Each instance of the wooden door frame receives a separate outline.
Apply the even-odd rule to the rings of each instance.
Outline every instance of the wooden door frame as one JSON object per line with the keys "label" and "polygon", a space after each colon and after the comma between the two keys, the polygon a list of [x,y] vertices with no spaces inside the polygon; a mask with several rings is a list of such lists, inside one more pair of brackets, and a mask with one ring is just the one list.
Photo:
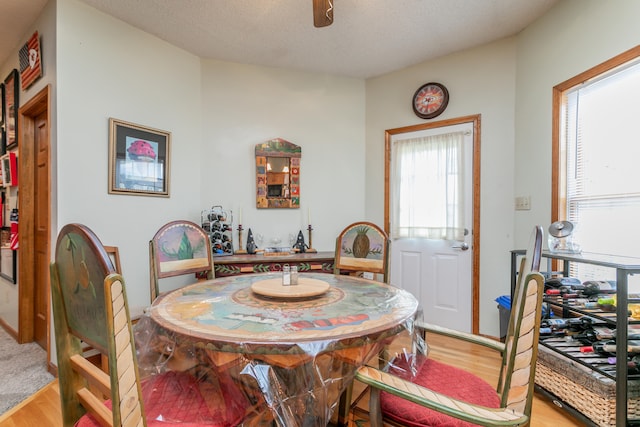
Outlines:
{"label": "wooden door frame", "polygon": [[[47,132],[50,146],[51,112],[51,85],[48,85],[20,107],[18,116],[19,128],[18,170],[20,187],[18,201],[19,213],[18,231],[19,235],[18,278],[19,294],[18,343],[33,342],[35,334],[34,320],[35,288],[35,250],[34,246],[35,238],[35,138],[35,118],[46,111],[47,117]],[[48,360],[50,349],[50,308],[48,303],[47,308],[47,331],[46,335]],[[48,294],[50,284],[47,282],[45,286]],[[50,219],[50,205],[48,214]]]}
{"label": "wooden door frame", "polygon": [[472,271],[472,333],[479,334],[479,288],[480,266],[480,171],[481,114],[478,114],[415,125],[385,130],[385,165],[384,180],[385,184],[384,195],[384,229],[390,236],[390,177],[391,145],[392,136],[400,134],[456,125],[466,123],[472,123],[474,131],[473,150],[473,221],[472,246],[473,250]]}

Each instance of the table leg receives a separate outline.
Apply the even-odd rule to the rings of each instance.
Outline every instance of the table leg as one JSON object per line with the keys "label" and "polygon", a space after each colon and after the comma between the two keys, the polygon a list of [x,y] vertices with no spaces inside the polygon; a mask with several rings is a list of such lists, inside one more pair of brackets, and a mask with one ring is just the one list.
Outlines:
{"label": "table leg", "polygon": [[351,408],[351,404],[353,392],[353,383],[350,383],[345,389],[341,395],[338,406],[338,414],[337,427],[348,427]]}

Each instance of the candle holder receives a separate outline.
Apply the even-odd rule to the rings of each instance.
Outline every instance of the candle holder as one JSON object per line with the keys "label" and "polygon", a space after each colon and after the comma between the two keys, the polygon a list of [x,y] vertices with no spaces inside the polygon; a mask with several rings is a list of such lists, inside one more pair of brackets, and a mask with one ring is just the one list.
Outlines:
{"label": "candle holder", "polygon": [[243,228],[241,224],[239,224],[237,229],[238,233],[238,249],[236,252],[236,254],[247,254],[247,251],[243,248],[242,244],[243,246],[242,234]]}
{"label": "candle holder", "polygon": [[308,232],[309,248],[307,249],[306,250],[307,253],[317,253],[317,250],[313,248],[312,241],[312,231],[313,229],[311,224],[309,224],[308,227]]}

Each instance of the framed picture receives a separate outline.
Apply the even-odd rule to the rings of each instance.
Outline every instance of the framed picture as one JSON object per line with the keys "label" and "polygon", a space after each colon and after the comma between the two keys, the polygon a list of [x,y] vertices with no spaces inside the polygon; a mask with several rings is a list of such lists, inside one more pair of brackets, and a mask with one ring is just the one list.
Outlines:
{"label": "framed picture", "polygon": [[19,85],[18,81],[19,79],[17,69],[14,69],[7,77],[4,82],[5,86],[5,100],[4,107],[6,146],[8,150],[18,145],[18,129],[17,114],[19,106]]}
{"label": "framed picture", "polygon": [[170,165],[170,152],[171,134],[172,133],[111,118],[109,118],[109,194],[116,194],[142,195],[164,197],[169,197]]}
{"label": "framed picture", "polygon": [[[14,284],[18,283],[17,282],[16,272],[17,270],[17,260],[16,251],[12,249],[9,245],[3,245],[0,249],[0,276]],[[3,235],[5,233],[10,234],[8,227],[3,227],[2,231]]]}
{"label": "framed picture", "polygon": [[6,152],[5,125],[5,88],[4,83],[0,83],[0,155],[4,155]]}
{"label": "framed picture", "polygon": [[42,76],[42,67],[38,32],[36,31],[22,47],[19,51],[21,86],[24,91],[33,84],[36,80]]}
{"label": "framed picture", "polygon": [[10,152],[0,157],[0,162],[2,177],[3,186],[7,187],[10,186],[14,186],[18,185],[17,162],[17,158],[15,152]]}

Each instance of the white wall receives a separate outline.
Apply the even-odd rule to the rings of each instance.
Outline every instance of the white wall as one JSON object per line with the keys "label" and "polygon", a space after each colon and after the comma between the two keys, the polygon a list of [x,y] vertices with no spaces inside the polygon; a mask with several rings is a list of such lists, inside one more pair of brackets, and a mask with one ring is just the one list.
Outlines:
{"label": "white wall", "polygon": [[[640,43],[640,34],[637,30],[637,18],[640,14],[640,3],[633,0],[602,2],[595,0],[564,0],[516,37],[458,53],[367,81],[367,215],[381,222],[383,213],[383,200],[384,130],[423,122],[413,115],[409,101],[415,89],[427,81],[443,82],[452,93],[449,108],[437,120],[478,113],[482,115],[481,249],[480,271],[480,333],[497,336],[499,332],[499,317],[494,298],[509,292],[510,249],[525,248],[533,225],[540,224],[546,230],[551,220],[551,101],[552,87]],[[514,211],[514,196],[531,196],[531,211]]]}
{"label": "white wall", "polygon": [[425,123],[412,112],[411,99],[416,89],[429,81],[441,82],[448,88],[450,95],[449,105],[443,114],[429,121],[435,121],[476,114],[481,114],[481,207],[480,211],[481,247],[474,250],[480,250],[480,333],[499,336],[499,324],[495,298],[508,293],[509,285],[509,252],[513,244],[513,233],[514,119],[516,42],[513,37],[483,46],[451,55],[367,81],[367,215],[382,225],[384,210],[384,130]]}
{"label": "white wall", "polygon": [[[364,80],[212,61],[205,61],[75,0],[58,0],[49,3],[42,17],[33,26],[43,34],[43,62],[46,75],[33,87],[38,90],[46,83],[53,83],[52,118],[52,243],[63,224],[80,221],[92,228],[105,244],[119,246],[130,304],[137,307],[147,304],[149,296],[148,241],[163,223],[180,218],[200,221],[200,210],[219,204],[235,211],[242,206],[245,226],[268,238],[278,236],[287,244],[289,235],[307,227],[310,211],[314,228],[314,246],[319,250],[333,250],[336,236],[345,225],[364,216],[364,120],[365,112]],[[168,131],[172,133],[170,198],[112,195],[107,194],[108,160],[108,121],[110,117]],[[301,208],[289,210],[256,210],[254,146],[274,137],[282,137],[302,147]],[[17,331],[17,286],[3,283],[0,278],[0,317]],[[15,60],[2,66],[1,71],[17,67],[17,46]]]}
{"label": "white wall", "polygon": [[[310,212],[313,228],[313,246],[319,250],[334,250],[335,238],[346,225],[362,218],[364,213],[365,162],[364,129],[365,106],[364,81],[356,79],[209,60],[203,62],[202,104],[203,144],[199,154],[202,173],[202,209],[217,205],[233,210],[237,220],[238,210],[242,208],[243,227],[264,236],[263,246],[270,245],[271,237],[279,237],[285,246],[289,245],[289,234],[296,234],[302,229],[307,243],[308,216]],[[256,209],[255,145],[279,137],[301,146],[301,207],[297,209]],[[237,247],[237,232],[233,243]],[[242,240],[246,245],[246,232]]]}
{"label": "white wall", "polygon": [[[198,222],[201,210],[216,205],[235,210],[242,206],[245,227],[269,237],[279,235],[288,245],[288,235],[306,227],[309,208],[315,225],[314,244],[318,250],[333,250],[337,233],[349,222],[361,217],[364,211],[364,82],[359,80],[213,61],[205,61],[75,0],[59,0],[58,58],[58,166],[57,229],[68,222],[81,222],[92,228],[105,244],[119,246],[130,305],[139,306],[149,302],[148,241],[162,224],[174,219],[187,219]],[[170,198],[163,198],[107,194],[108,121],[111,117],[172,132]],[[282,137],[302,147],[301,210],[255,210],[254,146],[274,137]]]}
{"label": "white wall", "polygon": [[596,0],[565,0],[560,2],[547,14],[525,30],[518,38],[516,117],[516,195],[531,195],[531,211],[518,211],[515,216],[516,246],[526,248],[530,224],[541,224],[546,232],[551,220],[551,145],[552,87],[577,75],[639,44],[638,18],[640,14],[640,2],[633,0],[620,0],[613,2],[604,2]]}
{"label": "white wall", "polygon": [[[159,227],[170,220],[199,218],[202,176],[197,158],[201,148],[202,135],[200,59],[75,0],[59,0],[58,19],[58,118],[57,177],[57,221],[52,227],[56,233],[65,223],[78,222],[88,225],[105,244],[119,246],[130,305],[134,306],[147,304],[149,300],[148,241]],[[109,132],[107,123],[111,117],[171,132],[171,166],[170,198],[107,194]]]}

